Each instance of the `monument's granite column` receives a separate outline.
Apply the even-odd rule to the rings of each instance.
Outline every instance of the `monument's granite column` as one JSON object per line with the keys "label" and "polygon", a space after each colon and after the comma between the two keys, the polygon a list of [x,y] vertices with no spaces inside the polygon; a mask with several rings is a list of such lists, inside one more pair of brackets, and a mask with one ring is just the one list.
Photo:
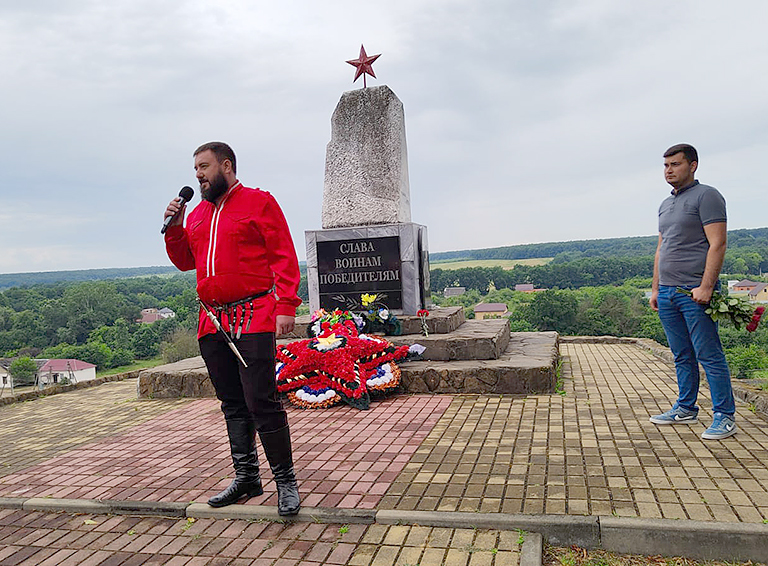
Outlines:
{"label": "monument's granite column", "polygon": [[322,230],[306,232],[308,284],[311,310],[340,308],[359,311],[360,296],[365,293],[377,293],[393,312],[399,314],[414,314],[428,302],[429,286],[427,227],[411,223],[410,194],[404,112],[402,103],[388,86],[378,86],[344,93],[332,116],[332,136],[327,148],[322,213]]}
{"label": "monument's granite column", "polygon": [[327,147],[322,214],[322,225],[324,229],[377,224],[389,224],[411,221],[410,196],[404,110],[402,103],[388,86],[381,86],[345,92],[333,113],[331,139]]}

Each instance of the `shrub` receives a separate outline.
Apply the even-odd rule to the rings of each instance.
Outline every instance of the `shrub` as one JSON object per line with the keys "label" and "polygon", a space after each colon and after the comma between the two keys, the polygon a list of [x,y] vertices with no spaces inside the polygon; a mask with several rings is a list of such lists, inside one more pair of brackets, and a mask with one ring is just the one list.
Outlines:
{"label": "shrub", "polygon": [[768,353],[754,343],[747,346],[738,346],[726,350],[726,357],[730,370],[731,376],[739,378],[749,378],[755,370],[768,369]]}
{"label": "shrub", "polygon": [[168,339],[162,342],[160,347],[163,360],[166,363],[170,363],[200,355],[199,345],[195,331],[189,328],[179,327],[171,333]]}

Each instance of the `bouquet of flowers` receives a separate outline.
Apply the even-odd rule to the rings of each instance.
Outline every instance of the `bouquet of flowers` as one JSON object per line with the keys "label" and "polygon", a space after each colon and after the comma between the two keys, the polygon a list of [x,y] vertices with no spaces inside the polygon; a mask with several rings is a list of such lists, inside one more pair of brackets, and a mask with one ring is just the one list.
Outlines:
{"label": "bouquet of flowers", "polygon": [[382,332],[387,335],[400,335],[402,330],[400,321],[389,310],[386,305],[381,301],[386,297],[376,294],[363,294],[361,297],[362,308],[366,309],[362,314],[365,324],[363,331],[367,333],[378,332]]}
{"label": "bouquet of flowers", "polygon": [[[732,297],[715,290],[705,311],[715,322],[722,320],[728,320],[739,330],[744,323],[748,332],[754,332],[757,328],[765,309],[762,305],[755,308],[754,306],[742,297]],[[692,291],[677,287],[677,291],[692,297]]]}
{"label": "bouquet of flowers", "polygon": [[313,313],[310,325],[307,328],[307,334],[309,338],[318,337],[325,337],[333,333],[338,335],[357,336],[364,327],[364,322],[361,316],[351,312],[338,309],[329,312],[324,309],[319,309]]}

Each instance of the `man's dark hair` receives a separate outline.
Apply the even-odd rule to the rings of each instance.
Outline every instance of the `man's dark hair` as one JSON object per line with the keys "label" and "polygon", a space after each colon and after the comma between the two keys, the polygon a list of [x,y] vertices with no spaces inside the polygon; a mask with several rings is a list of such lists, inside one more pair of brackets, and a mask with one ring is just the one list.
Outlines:
{"label": "man's dark hair", "polygon": [[236,175],[236,158],[234,152],[230,146],[222,142],[209,142],[200,146],[194,151],[193,156],[194,157],[203,152],[210,150],[215,156],[219,164],[223,163],[225,160],[229,160],[232,165],[232,170]]}
{"label": "man's dark hair", "polygon": [[668,148],[662,157],[670,157],[678,153],[682,152],[685,158],[689,163],[698,162],[698,154],[696,149],[692,145],[686,144],[678,144]]}

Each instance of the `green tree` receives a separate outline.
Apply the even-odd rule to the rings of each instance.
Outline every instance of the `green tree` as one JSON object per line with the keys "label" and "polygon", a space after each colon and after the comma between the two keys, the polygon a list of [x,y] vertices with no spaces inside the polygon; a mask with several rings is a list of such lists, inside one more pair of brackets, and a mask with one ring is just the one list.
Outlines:
{"label": "green tree", "polygon": [[99,342],[92,342],[78,347],[76,358],[77,358],[97,366],[97,369],[104,369],[112,367],[112,362],[113,354],[111,349],[106,344]]}
{"label": "green tree", "polygon": [[731,267],[730,272],[738,274],[747,274],[749,270],[748,266],[746,262],[743,258],[739,257],[733,261]]}
{"label": "green tree", "polygon": [[123,318],[119,318],[111,325],[104,325],[92,331],[88,338],[88,342],[100,342],[105,344],[113,350],[119,349],[130,350],[132,345],[131,340],[131,333],[132,325]]}
{"label": "green tree", "polygon": [[37,366],[35,362],[27,356],[22,356],[12,361],[9,367],[9,371],[14,381],[15,385],[29,384],[34,383],[34,377],[37,371]]}
{"label": "green tree", "polygon": [[160,351],[159,344],[161,339],[158,325],[154,323],[152,324],[141,324],[132,337],[132,349],[135,353],[137,358],[142,359],[147,359],[157,355]]}
{"label": "green tree", "polygon": [[540,331],[556,331],[562,334],[571,334],[574,329],[574,325],[576,321],[578,302],[571,292],[563,290],[549,290],[536,293],[529,306],[530,310],[530,322]]}

